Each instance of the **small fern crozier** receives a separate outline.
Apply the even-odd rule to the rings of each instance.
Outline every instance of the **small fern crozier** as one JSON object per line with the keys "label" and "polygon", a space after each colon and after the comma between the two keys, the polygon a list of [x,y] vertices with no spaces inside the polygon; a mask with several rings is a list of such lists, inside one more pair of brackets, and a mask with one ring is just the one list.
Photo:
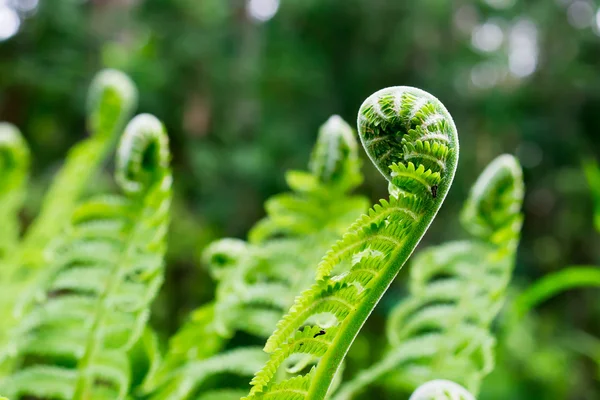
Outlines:
{"label": "small fern crozier", "polygon": [[[346,353],[364,323],[424,234],[441,206],[453,179],[458,159],[458,139],[456,129],[451,117],[443,105],[433,96],[421,90],[408,87],[392,87],[376,92],[365,101],[359,110],[358,127],[360,138],[370,158],[390,184],[390,201],[383,200],[357,220],[325,256],[318,266],[316,283],[299,296],[287,315],[278,324],[276,330],[266,343],[265,350],[272,355],[264,368],[255,375],[249,398],[290,399],[323,399],[327,394]],[[295,354],[311,356],[313,366],[309,372],[277,382],[278,372],[288,357]]]}

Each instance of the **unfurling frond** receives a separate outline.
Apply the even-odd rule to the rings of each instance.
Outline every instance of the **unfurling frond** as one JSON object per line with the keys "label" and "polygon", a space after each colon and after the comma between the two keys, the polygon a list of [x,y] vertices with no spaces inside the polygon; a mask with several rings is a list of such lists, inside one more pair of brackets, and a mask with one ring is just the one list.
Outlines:
{"label": "unfurling frond", "polygon": [[356,142],[351,129],[339,116],[332,116],[320,129],[309,165],[311,172],[289,171],[287,175],[289,186],[295,191],[274,196],[266,202],[267,216],[249,232],[250,243],[232,239],[223,239],[209,246],[203,256],[214,277],[220,280],[215,307],[216,313],[216,328],[224,337],[239,329],[258,336],[266,337],[272,333],[276,322],[293,302],[296,294],[310,286],[312,281],[310,268],[343,231],[367,206],[365,198],[349,195],[348,191],[355,188],[362,180]]}
{"label": "unfurling frond", "polygon": [[74,146],[69,152],[63,166],[56,176],[45,196],[39,214],[31,224],[17,248],[4,258],[0,276],[0,355],[0,379],[13,365],[14,346],[9,343],[14,343],[19,336],[15,328],[33,300],[33,290],[38,287],[45,276],[45,266],[49,263],[43,253],[52,240],[63,232],[86,188],[111,150],[136,103],[136,89],[130,79],[123,73],[112,70],[100,72],[93,81],[88,95],[89,113],[88,125],[91,136]]}
{"label": "unfurling frond", "polygon": [[[266,343],[265,350],[271,354],[270,360],[252,381],[252,390],[247,398],[292,399],[305,399],[316,400],[325,398],[348,350],[358,332],[381,297],[411,254],[439,210],[452,182],[458,159],[458,137],[453,121],[443,105],[428,93],[410,87],[392,87],[377,92],[368,98],[361,107],[358,118],[359,135],[369,157],[392,186],[394,195],[389,201],[383,200],[355,222],[323,258],[317,269],[317,282],[301,294]],[[282,380],[279,372],[291,359],[311,356],[312,369],[304,375],[301,371],[292,378]],[[313,337],[298,338],[308,332]]]}
{"label": "unfurling frond", "polygon": [[[32,249],[39,252],[45,248],[49,241],[63,229],[64,221],[68,221],[73,210],[86,186],[113,147],[115,142],[127,120],[130,116],[137,103],[137,91],[133,83],[127,75],[115,70],[105,70],[98,73],[91,84],[88,96],[89,111],[88,122],[91,136],[73,147],[70,151],[61,170],[55,178],[44,199],[40,213],[25,236],[23,247],[27,249],[26,255],[28,259],[32,258]],[[34,267],[43,261],[39,259],[27,260]]]}
{"label": "unfurling frond", "polygon": [[360,172],[360,164],[358,156],[358,146],[352,128],[340,117],[335,115],[330,117],[326,123],[320,128],[317,142],[313,149],[309,165],[312,175],[316,177],[318,181],[333,188],[338,187],[345,190],[356,187],[362,180],[362,176]]}
{"label": "unfurling frond", "polygon": [[3,389],[15,398],[26,396],[71,400],[98,399],[124,399],[128,393],[130,381],[130,369],[126,351],[134,345],[144,331],[149,311],[149,306],[163,280],[163,260],[171,197],[171,177],[167,136],[160,121],[149,115],[139,115],[131,121],[122,137],[118,154],[116,176],[125,196],[101,196],[90,200],[79,206],[72,215],[67,231],[49,250],[50,265],[46,268],[43,287],[35,294],[36,304],[26,313],[19,326],[21,340],[17,351],[24,359],[23,366],[3,383]]}
{"label": "unfurling frond", "polygon": [[494,361],[493,350],[495,340],[490,331],[490,326],[504,302],[506,289],[512,273],[522,220],[520,211],[523,198],[523,184],[520,166],[513,156],[503,155],[494,160],[483,172],[473,187],[462,214],[464,228],[481,235],[470,241],[452,242],[425,250],[416,257],[410,271],[410,295],[393,309],[388,321],[387,334],[391,347],[380,361],[359,373],[354,379],[343,385],[335,397],[336,400],[348,399],[383,376],[393,374],[393,380],[400,386],[414,388],[431,379],[446,378],[461,383],[474,393],[478,392],[482,379],[492,370]]}
{"label": "unfurling frond", "polygon": [[[6,123],[0,123],[0,246],[0,262],[16,249],[19,236],[19,226],[18,213],[24,199],[26,183],[29,171],[30,157],[29,149],[19,130],[13,125]],[[5,272],[4,268],[0,267],[0,277]]]}
{"label": "unfurling frond", "polygon": [[411,396],[409,400],[475,400],[475,397],[463,387],[449,380],[443,380],[438,380],[430,381],[420,386]]}

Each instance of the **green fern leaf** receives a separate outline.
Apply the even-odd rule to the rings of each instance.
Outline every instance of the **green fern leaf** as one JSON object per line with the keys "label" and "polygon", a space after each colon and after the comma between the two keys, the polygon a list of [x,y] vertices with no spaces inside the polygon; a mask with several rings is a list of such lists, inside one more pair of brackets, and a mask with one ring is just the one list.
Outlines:
{"label": "green fern leaf", "polygon": [[250,376],[266,361],[266,356],[258,347],[248,347],[230,350],[206,359],[190,362],[178,368],[172,370],[158,381],[153,383],[161,389],[154,392],[150,397],[151,400],[175,400],[185,398],[190,398],[194,393],[198,393],[200,387],[208,377],[219,374],[228,373],[243,376]]}
{"label": "green fern leaf", "polygon": [[[90,108],[88,124],[92,136],[78,144],[70,151],[62,168],[45,196],[40,212],[25,234],[21,243],[3,260],[0,278],[0,318],[3,322],[0,326],[0,378],[12,368],[15,338],[11,335],[15,334],[15,328],[31,303],[33,289],[39,286],[40,280],[45,279],[44,268],[48,263],[44,253],[50,242],[63,231],[73,212],[85,188],[109,152],[136,103],[136,90],[130,79],[122,73],[114,70],[106,70],[99,73],[92,83],[88,98]],[[12,195],[19,197],[18,190]]]}
{"label": "green fern leaf", "polygon": [[[0,123],[0,174],[1,178],[0,183],[0,225],[0,262],[16,250],[20,233],[18,213],[24,199],[26,185],[29,171],[30,157],[29,149],[19,130],[11,124],[5,123]],[[6,268],[1,267],[0,274],[6,274]],[[0,282],[5,279],[0,278]]]}
{"label": "green fern leaf", "polygon": [[73,214],[67,232],[50,249],[50,265],[46,272],[45,286],[36,294],[36,304],[23,318],[19,328],[22,340],[17,351],[26,359],[23,366],[2,384],[15,397],[30,395],[44,397],[78,400],[89,399],[124,399],[128,393],[131,379],[127,352],[141,336],[147,321],[150,303],[161,285],[163,277],[163,258],[166,246],[165,239],[168,225],[172,178],[169,168],[168,140],[161,123],[151,115],[139,115],[130,122],[121,139],[117,161],[116,179],[126,196],[101,196],[81,205]]}
{"label": "green fern leaf", "polygon": [[[442,104],[430,94],[417,89],[405,87],[394,87],[381,90],[368,98],[360,108],[358,120],[359,136],[371,160],[392,186],[394,195],[390,201],[383,201],[366,215],[359,218],[325,256],[317,268],[317,283],[301,294],[265,345],[265,350],[271,354],[271,359],[252,381],[253,386],[247,398],[306,399],[324,399],[328,393],[345,355],[358,332],[381,297],[411,254],[437,213],[451,185],[458,160],[458,138],[452,119]],[[298,378],[279,380],[275,372],[284,365],[287,359],[306,350],[298,348],[296,332],[312,332],[316,330],[319,334],[314,337],[322,339],[324,348],[316,346],[312,355],[316,358],[314,369],[308,375],[304,375],[306,391],[293,394],[285,391],[274,393],[277,389]]]}

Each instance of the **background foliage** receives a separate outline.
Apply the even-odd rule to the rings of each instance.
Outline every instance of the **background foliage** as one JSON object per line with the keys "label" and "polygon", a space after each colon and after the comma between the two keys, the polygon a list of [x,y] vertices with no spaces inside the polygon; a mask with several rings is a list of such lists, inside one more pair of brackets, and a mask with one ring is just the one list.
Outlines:
{"label": "background foliage", "polygon": [[[423,88],[438,97],[452,113],[461,136],[461,157],[455,183],[444,206],[421,247],[464,236],[454,221],[469,188],[483,167],[499,153],[515,153],[523,164],[526,188],[524,228],[513,282],[518,287],[569,264],[599,264],[600,240],[593,227],[592,203],[581,167],[582,158],[599,158],[600,144],[596,139],[600,123],[600,52],[600,3],[587,0],[416,0],[282,0],[273,18],[263,22],[248,11],[253,0],[1,0],[0,14],[8,9],[17,11],[21,24],[18,33],[0,43],[0,119],[19,125],[33,150],[33,191],[41,193],[71,145],[83,138],[86,87],[94,73],[103,67],[119,68],[129,74],[140,89],[140,111],[152,113],[164,121],[171,139],[175,185],[174,211],[166,282],[154,312],[154,325],[165,338],[177,328],[190,310],[213,297],[214,285],[198,255],[209,241],[222,236],[245,237],[250,226],[264,214],[263,200],[285,189],[284,170],[305,167],[319,127],[331,113],[353,122],[361,100],[374,91],[390,85],[410,85]],[[564,338],[574,331],[600,336],[598,293],[591,289],[569,292],[545,303],[539,310],[536,339],[545,338],[549,351],[528,347],[526,359],[539,359],[535,373],[517,363],[503,369],[501,350],[498,370],[485,381],[481,398],[565,398],[568,387],[572,399],[599,398],[597,363],[575,353],[568,369],[554,353],[573,349]],[[382,334],[386,312],[406,293],[403,271],[353,347],[349,368],[378,359],[367,345]],[[385,194],[386,184],[369,162],[364,164],[366,179],[358,191],[376,200]],[[23,218],[26,223],[36,214],[39,196],[31,196]],[[536,341],[514,332],[518,346]],[[111,184],[107,177],[97,188]]]}

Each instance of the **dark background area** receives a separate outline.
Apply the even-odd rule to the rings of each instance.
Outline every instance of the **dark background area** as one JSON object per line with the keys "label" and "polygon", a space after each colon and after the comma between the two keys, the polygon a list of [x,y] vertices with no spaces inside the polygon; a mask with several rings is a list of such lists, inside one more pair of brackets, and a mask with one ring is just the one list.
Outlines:
{"label": "dark background area", "polygon": [[[392,85],[412,85],[430,92],[442,101],[454,117],[460,136],[460,161],[454,187],[421,247],[463,237],[456,217],[472,183],[488,162],[504,151],[518,156],[524,168],[527,191],[524,209],[526,217],[514,281],[516,289],[549,272],[574,264],[597,264],[600,260],[600,240],[593,228],[592,204],[580,164],[584,158],[600,158],[600,3],[582,0],[280,0],[173,0],[0,0],[0,75],[0,119],[19,125],[35,154],[31,201],[23,216],[27,221],[35,212],[42,192],[70,146],[85,137],[85,100],[88,83],[96,72],[104,67],[119,68],[131,76],[140,90],[139,112],[151,112],[163,120],[171,137],[176,194],[167,280],[156,309],[155,324],[165,336],[174,331],[192,308],[212,298],[213,284],[198,259],[208,241],[225,236],[242,237],[264,213],[262,203],[273,194],[286,190],[283,172],[289,168],[305,168],[319,126],[332,114],[339,114],[353,125],[361,102],[374,91]],[[549,301],[539,310],[553,330],[577,330],[600,336],[598,291],[579,289]],[[593,361],[583,358],[565,380],[573,384],[573,399],[594,398],[597,373]],[[365,338],[376,337],[383,329],[385,311],[402,295],[403,272],[369,325]],[[363,154],[366,179],[360,190],[374,200],[387,196],[387,184]],[[534,384],[527,389],[537,394],[527,398],[545,398]]]}

